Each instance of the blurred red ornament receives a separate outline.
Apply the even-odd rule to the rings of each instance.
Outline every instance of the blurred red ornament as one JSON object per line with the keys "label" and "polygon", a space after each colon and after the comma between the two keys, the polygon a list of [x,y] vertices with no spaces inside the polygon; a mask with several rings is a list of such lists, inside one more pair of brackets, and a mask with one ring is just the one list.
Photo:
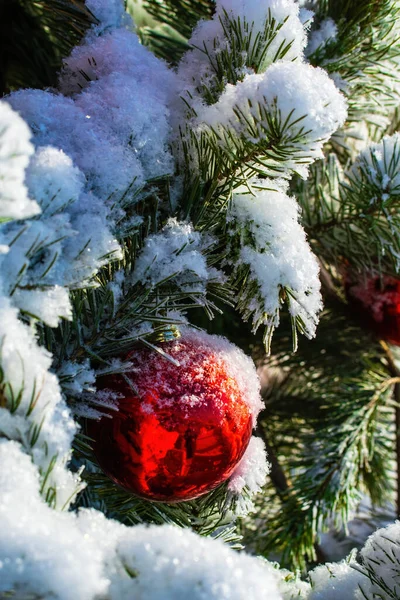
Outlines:
{"label": "blurred red ornament", "polygon": [[375,275],[362,278],[362,275],[358,281],[354,280],[355,275],[351,273],[351,277],[347,276],[345,285],[347,297],[350,305],[357,315],[368,328],[375,332],[379,338],[395,345],[400,345],[400,279],[395,278],[388,276],[383,276]]}
{"label": "blurred red ornament", "polygon": [[99,420],[88,420],[88,434],[94,441],[93,450],[102,469],[114,482],[133,494],[149,500],[171,502],[193,499],[210,491],[228,478],[242,457],[251,437],[253,421],[252,411],[231,371],[213,348],[190,337],[163,344],[163,350],[181,365],[173,364],[154,351],[140,349],[126,357],[133,364],[127,375],[132,385],[128,383],[126,376],[116,375],[108,377],[103,387],[118,395],[118,411],[111,411]]}

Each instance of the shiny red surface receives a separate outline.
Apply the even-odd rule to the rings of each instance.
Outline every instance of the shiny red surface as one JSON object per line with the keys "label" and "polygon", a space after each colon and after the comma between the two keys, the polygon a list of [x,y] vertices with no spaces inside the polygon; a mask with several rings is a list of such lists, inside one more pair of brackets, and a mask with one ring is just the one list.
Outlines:
{"label": "shiny red surface", "polygon": [[104,383],[104,387],[120,394],[119,412],[110,411],[110,417],[104,417],[98,421],[88,421],[88,433],[95,441],[92,447],[102,469],[114,482],[133,494],[150,500],[173,502],[192,499],[210,491],[229,477],[245,451],[251,436],[252,420],[249,408],[241,396],[235,380],[227,374],[222,361],[215,361],[210,354],[180,340],[165,350],[180,361],[180,367],[171,364],[154,352],[143,350],[129,356],[134,365],[128,376],[139,393],[134,393],[128,383],[119,375],[110,376]]}
{"label": "shiny red surface", "polygon": [[374,332],[381,339],[398,346],[400,345],[400,279],[386,276],[382,278],[377,276],[368,278],[365,282],[355,284],[347,281],[346,287],[347,297],[354,313],[363,324]]}

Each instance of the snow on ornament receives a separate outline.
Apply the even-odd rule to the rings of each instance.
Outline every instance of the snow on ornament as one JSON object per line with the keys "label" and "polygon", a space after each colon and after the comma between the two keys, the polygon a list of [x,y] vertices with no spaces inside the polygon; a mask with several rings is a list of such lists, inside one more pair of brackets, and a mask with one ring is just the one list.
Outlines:
{"label": "snow on ornament", "polygon": [[98,420],[88,420],[87,434],[92,438],[94,453],[103,471],[117,484],[133,494],[152,501],[176,502],[193,499],[210,491],[230,477],[248,446],[257,415],[263,405],[259,393],[260,385],[253,362],[239,349],[224,338],[185,328],[180,339],[162,344],[162,349],[173,361],[166,360],[161,354],[145,348],[136,350],[125,357],[131,364],[129,372],[110,376],[99,382],[99,386],[118,396],[117,411],[113,410]]}
{"label": "snow on ornament", "polygon": [[350,276],[346,276],[345,286],[347,298],[351,308],[364,325],[375,333],[381,339],[395,345],[400,346],[400,279],[388,276],[371,275],[355,279],[355,274],[351,274]]}

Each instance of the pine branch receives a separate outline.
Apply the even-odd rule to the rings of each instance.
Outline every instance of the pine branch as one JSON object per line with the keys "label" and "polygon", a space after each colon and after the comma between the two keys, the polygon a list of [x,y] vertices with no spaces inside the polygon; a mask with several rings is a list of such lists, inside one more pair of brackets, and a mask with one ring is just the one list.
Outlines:
{"label": "pine branch", "polygon": [[[267,401],[267,409],[259,424],[268,440],[271,435],[283,461],[282,467],[289,475],[292,484],[287,494],[282,494],[280,507],[266,525],[267,530],[259,530],[256,549],[265,555],[280,550],[283,554],[283,560],[294,566],[304,568],[307,561],[316,560],[315,544],[321,531],[333,519],[337,525],[346,524],[349,512],[357,501],[361,489],[367,489],[374,502],[382,503],[388,492],[388,483],[393,477],[389,466],[393,451],[393,428],[390,424],[394,412],[391,397],[391,390],[396,382],[382,366],[382,355],[378,345],[367,339],[362,332],[349,323],[349,314],[336,312],[325,316],[320,325],[319,338],[309,346],[301,346],[298,355],[288,355],[286,346],[269,364],[277,365],[287,374],[279,385],[270,389]],[[281,334],[279,330],[276,341],[277,345]]]}
{"label": "pine branch", "polygon": [[312,64],[323,67],[331,73],[339,74],[348,86],[346,94],[348,96],[349,110],[348,121],[357,123],[364,118],[371,129],[376,126],[378,115],[386,118],[389,109],[394,110],[398,102],[392,88],[393,70],[397,69],[397,62],[400,51],[398,40],[400,35],[395,30],[400,8],[394,0],[368,0],[361,4],[353,0],[324,0],[318,3],[316,24],[329,17],[333,19],[339,28],[337,38],[329,41],[324,47],[318,49],[309,57]]}
{"label": "pine branch", "polygon": [[171,65],[176,66],[184,53],[188,51],[190,47],[183,36],[165,24],[164,26],[155,27],[145,26],[138,28],[138,34],[142,43],[148,47],[156,56],[170,63]]}
{"label": "pine branch", "polygon": [[[400,250],[400,224],[399,215],[400,199],[399,190],[394,186],[385,189],[382,178],[378,177],[381,169],[377,166],[377,177],[375,183],[363,168],[353,172],[349,171],[347,178],[339,171],[334,154],[324,162],[319,162],[311,167],[309,180],[305,182],[298,180],[294,190],[303,209],[303,223],[315,252],[327,261],[343,267],[345,259],[362,270],[379,270],[389,273],[395,273],[398,268],[398,254]],[[387,152],[388,181],[395,180],[398,171],[399,149],[395,146],[393,155]],[[367,156],[374,155],[372,150]]]}
{"label": "pine branch", "polygon": [[68,55],[73,47],[79,43],[88,28],[95,22],[95,18],[86,7],[83,0],[5,0],[0,7],[0,72],[2,77],[0,93],[7,93],[11,90],[26,87],[36,87],[40,88],[56,85],[57,73],[61,66],[62,58]]}
{"label": "pine branch", "polygon": [[214,3],[210,0],[201,0],[197,1],[191,0],[144,0],[143,4],[146,11],[158,21],[166,24],[177,31],[186,39],[190,38],[193,29],[199,19],[210,19],[214,11]]}
{"label": "pine branch", "polygon": [[396,365],[393,355],[389,346],[385,342],[381,342],[389,368],[390,373],[396,382],[393,389],[393,394],[395,418],[395,442],[397,474],[396,501],[396,513],[398,518],[400,518],[400,381],[399,383],[400,372]]}

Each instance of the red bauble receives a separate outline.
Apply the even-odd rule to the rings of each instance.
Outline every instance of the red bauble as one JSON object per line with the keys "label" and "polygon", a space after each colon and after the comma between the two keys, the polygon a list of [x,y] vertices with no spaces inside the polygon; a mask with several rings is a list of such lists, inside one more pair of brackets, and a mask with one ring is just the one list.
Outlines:
{"label": "red bauble", "polygon": [[400,279],[387,276],[381,277],[377,275],[361,278],[356,283],[354,280],[354,275],[347,277],[346,286],[347,297],[350,305],[357,315],[368,328],[375,332],[378,337],[394,345],[400,345]]}
{"label": "red bauble", "polygon": [[108,377],[104,387],[119,395],[118,412],[114,411],[97,421],[88,421],[88,433],[94,441],[93,450],[102,469],[114,482],[135,495],[154,501],[174,502],[192,499],[210,491],[228,478],[242,457],[251,437],[254,411],[233,373],[232,366],[227,365],[221,352],[207,342],[215,337],[196,333],[162,345],[163,350],[181,365],[176,366],[154,351],[139,349],[126,357],[133,364],[128,374],[131,386],[121,374]]}

